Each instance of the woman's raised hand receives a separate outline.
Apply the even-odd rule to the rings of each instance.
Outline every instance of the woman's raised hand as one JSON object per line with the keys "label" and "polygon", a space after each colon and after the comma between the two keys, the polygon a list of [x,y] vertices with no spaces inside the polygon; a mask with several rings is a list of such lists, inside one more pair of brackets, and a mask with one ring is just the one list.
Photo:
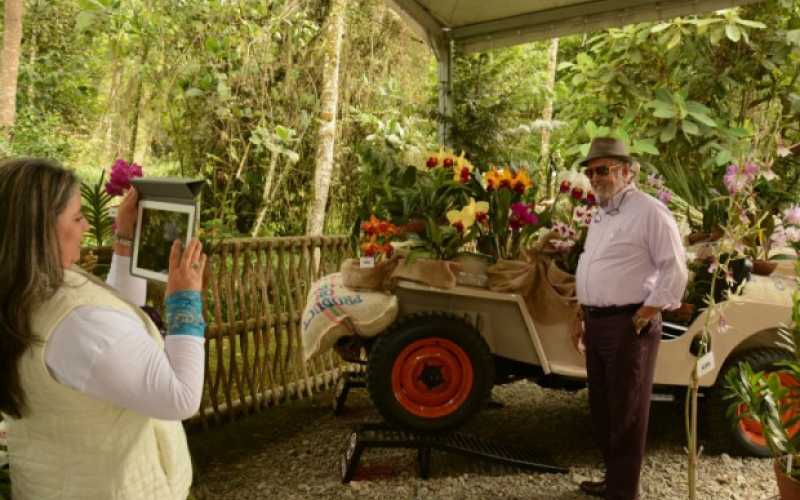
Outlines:
{"label": "woman's raised hand", "polygon": [[178,291],[187,290],[201,291],[203,282],[203,276],[205,267],[207,260],[207,256],[202,251],[202,245],[197,238],[191,240],[185,249],[183,249],[180,240],[174,240],[171,250],[169,261],[169,270],[166,291],[166,296]]}
{"label": "woman's raised hand", "polygon": [[118,207],[116,218],[116,233],[122,237],[129,239],[133,239],[137,215],[138,194],[135,188],[130,188],[124,196],[122,201]]}

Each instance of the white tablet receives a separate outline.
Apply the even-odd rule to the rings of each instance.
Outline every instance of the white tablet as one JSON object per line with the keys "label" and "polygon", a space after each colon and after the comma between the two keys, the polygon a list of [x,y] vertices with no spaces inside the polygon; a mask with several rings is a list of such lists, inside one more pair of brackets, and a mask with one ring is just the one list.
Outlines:
{"label": "white tablet", "polygon": [[169,257],[172,244],[175,239],[180,239],[184,247],[191,240],[194,230],[195,206],[170,202],[143,200],[138,204],[138,214],[131,263],[131,274],[143,278],[166,282],[168,274]]}

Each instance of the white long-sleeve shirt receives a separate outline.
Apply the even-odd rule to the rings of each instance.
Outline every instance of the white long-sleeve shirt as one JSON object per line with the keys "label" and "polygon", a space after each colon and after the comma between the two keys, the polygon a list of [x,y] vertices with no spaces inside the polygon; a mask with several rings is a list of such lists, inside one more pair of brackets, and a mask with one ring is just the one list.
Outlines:
{"label": "white long-sleeve shirt", "polygon": [[[50,336],[45,346],[45,360],[48,368],[58,382],[98,399],[106,401],[151,417],[166,420],[180,420],[192,416],[198,409],[202,395],[204,368],[204,339],[186,335],[168,335],[163,349],[151,338],[139,317],[132,313],[104,307],[84,306],[74,310],[62,320]],[[113,255],[107,283],[121,293],[126,300],[138,305],[145,304],[146,280],[131,276],[129,272],[130,258]]]}
{"label": "white long-sleeve shirt", "polygon": [[[661,202],[629,185],[619,193],[603,208],[598,208],[598,214],[589,226],[584,252],[580,256],[576,274],[576,293],[579,304],[600,307],[641,303],[663,309],[679,308],[686,285],[688,276],[685,253],[676,222],[668,208]],[[620,211],[615,214],[608,214],[615,209]]]}

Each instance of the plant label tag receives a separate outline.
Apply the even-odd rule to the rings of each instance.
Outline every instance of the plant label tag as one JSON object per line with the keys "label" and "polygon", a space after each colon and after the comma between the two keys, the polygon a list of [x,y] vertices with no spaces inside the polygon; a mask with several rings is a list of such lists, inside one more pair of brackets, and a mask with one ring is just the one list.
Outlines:
{"label": "plant label tag", "polygon": [[364,256],[360,257],[360,268],[374,268],[375,264],[375,260],[374,257],[370,256]]}
{"label": "plant label tag", "polygon": [[713,352],[709,352],[700,358],[697,362],[697,372],[698,378],[702,377],[708,373],[710,373],[715,367],[715,360]]}

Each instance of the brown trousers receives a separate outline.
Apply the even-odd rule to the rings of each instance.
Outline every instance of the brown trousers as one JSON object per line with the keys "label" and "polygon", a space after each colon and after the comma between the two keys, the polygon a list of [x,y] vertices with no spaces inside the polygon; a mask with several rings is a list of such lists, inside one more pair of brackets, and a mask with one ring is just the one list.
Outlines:
{"label": "brown trousers", "polygon": [[606,469],[607,500],[638,500],[639,476],[644,455],[655,363],[661,335],[661,320],[659,315],[636,336],[632,320],[633,312],[604,317],[587,317],[585,321],[585,337],[590,409],[595,437],[601,450]]}

